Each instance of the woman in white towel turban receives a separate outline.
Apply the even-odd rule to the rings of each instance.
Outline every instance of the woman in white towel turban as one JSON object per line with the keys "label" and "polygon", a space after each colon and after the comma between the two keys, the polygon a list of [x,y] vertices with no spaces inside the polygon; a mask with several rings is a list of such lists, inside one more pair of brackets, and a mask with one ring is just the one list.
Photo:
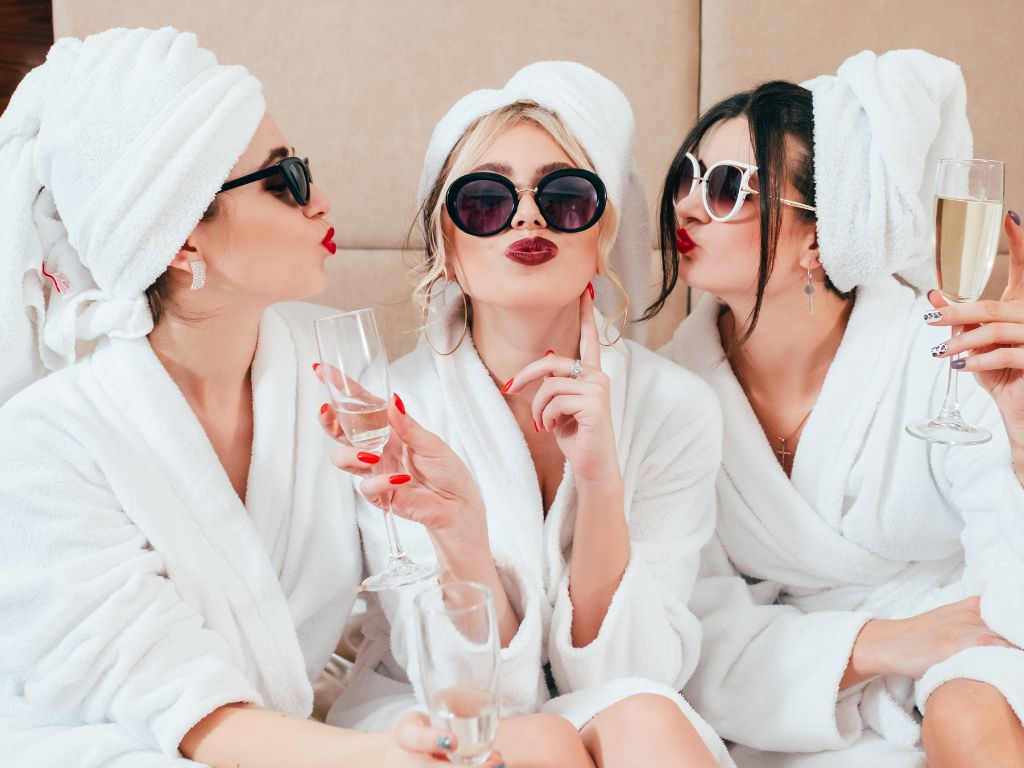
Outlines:
{"label": "woman in white towel turban", "polygon": [[[325,309],[286,301],[313,296],[325,286],[324,259],[334,252],[328,202],[265,111],[260,83],[239,66],[223,66],[190,35],[167,29],[111,30],[82,40],[62,38],[19,86],[0,122],[0,359],[0,518],[0,762],[5,766],[183,766],[203,763],[217,766],[446,765],[434,744],[437,735],[412,716],[395,729],[402,750],[385,734],[355,734],[310,721],[312,686],[339,639],[362,568],[351,488],[339,483],[324,454],[330,444],[310,414],[321,388],[306,373],[313,351],[311,324]],[[96,351],[74,362],[83,343],[96,343]]]}
{"label": "woman in white towel turban", "polygon": [[[703,115],[680,148],[666,182],[661,209],[665,280],[655,311],[678,278],[706,294],[662,352],[703,376],[722,400],[725,427],[716,537],[707,551],[694,603],[706,632],[701,664],[685,693],[725,738],[735,741],[737,764],[753,766],[924,766],[1024,765],[1024,610],[1024,392],[1020,343],[1024,336],[1024,236],[1013,213],[1004,222],[1011,246],[1010,281],[1002,300],[935,310],[926,295],[932,278],[932,187],[938,158],[972,156],[963,79],[956,65],[918,50],[877,55],[866,51],[846,61],[837,73],[799,85],[777,82],[727,98]],[[997,435],[987,447],[951,447],[923,442],[904,433],[904,424],[930,417],[942,402],[949,365],[939,361],[954,351],[970,351],[966,369],[983,373],[961,377],[961,403],[969,422],[985,425]],[[985,323],[949,344],[950,324]],[[688,152],[698,160],[704,181],[692,182]],[[756,167],[749,177],[750,193],[741,193],[744,172]]]}
{"label": "woman in white towel turban", "polygon": [[[619,335],[624,298],[608,268],[610,262],[636,277],[650,260],[645,207],[632,155],[633,113],[618,87],[579,63],[541,62],[521,69],[502,89],[473,92],[455,104],[434,130],[419,189],[427,252],[417,296],[429,306],[424,335],[416,349],[393,366],[393,387],[399,396],[388,410],[394,436],[383,460],[403,464],[375,474],[347,443],[336,449],[336,464],[362,476],[362,492],[371,500],[391,491],[402,543],[416,561],[438,561],[444,579],[468,579],[489,585],[495,596],[503,647],[501,713],[557,712],[577,727],[586,750],[579,765],[731,766],[725,746],[677,693],[697,665],[700,627],[687,605],[703,545],[712,534],[720,418],[716,402],[700,379]],[[381,729],[422,699],[410,606],[416,590],[381,594],[372,601],[354,679],[328,717],[329,723]],[[358,512],[366,555],[374,571],[383,569],[384,531],[377,508],[366,502]],[[595,311],[591,280],[606,296],[610,319]],[[324,426],[341,438],[330,410]],[[638,302],[646,289],[642,276],[637,283]]]}

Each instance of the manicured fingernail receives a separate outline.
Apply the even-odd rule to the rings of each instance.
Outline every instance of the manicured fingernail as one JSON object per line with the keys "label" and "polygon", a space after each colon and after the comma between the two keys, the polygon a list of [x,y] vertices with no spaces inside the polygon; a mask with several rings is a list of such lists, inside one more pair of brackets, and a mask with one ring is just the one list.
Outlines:
{"label": "manicured fingernail", "polygon": [[514,379],[509,379],[501,389],[500,394],[504,395],[510,390],[514,383]]}
{"label": "manicured fingernail", "polygon": [[317,362],[313,363],[312,368],[314,372],[315,373],[320,366],[320,362]]}
{"label": "manicured fingernail", "polygon": [[325,415],[327,412],[329,408],[329,404],[325,403],[321,406],[320,411],[320,415]]}
{"label": "manicured fingernail", "polygon": [[507,765],[503,762],[501,763],[494,767],[496,768],[507,768]]}
{"label": "manicured fingernail", "polygon": [[452,747],[452,737],[445,735],[437,737],[436,744],[437,748],[443,751],[450,751]]}
{"label": "manicured fingernail", "polygon": [[959,370],[965,368],[967,360],[961,357],[960,359],[955,359],[951,361],[950,366],[951,368]]}
{"label": "manicured fingernail", "polygon": [[931,348],[931,353],[933,357],[938,357],[947,352],[947,343],[942,343]]}
{"label": "manicured fingernail", "polygon": [[1021,226],[1021,219],[1020,215],[1016,212],[1011,210],[1008,214],[1017,226]]}
{"label": "manicured fingernail", "polygon": [[925,313],[923,318],[926,323],[930,323],[938,321],[942,319],[942,315],[940,312],[932,310]]}
{"label": "manicured fingernail", "polygon": [[394,393],[393,398],[396,406],[400,413],[404,415],[406,414],[406,410],[403,402],[400,397]]}
{"label": "manicured fingernail", "polygon": [[535,420],[533,420],[533,427],[535,431],[535,432],[539,432],[539,429]]}
{"label": "manicured fingernail", "polygon": [[556,354],[555,353],[553,349],[550,348],[545,351],[545,356],[548,356]]}
{"label": "manicured fingernail", "polygon": [[411,476],[407,474],[397,474],[389,476],[389,483],[393,485],[400,485],[408,482],[411,480]]}
{"label": "manicured fingernail", "polygon": [[587,290],[589,293],[591,299],[594,300],[595,296],[595,291],[593,286],[591,282],[588,282],[587,286]]}
{"label": "manicured fingernail", "polygon": [[380,456],[372,453],[366,452],[358,452],[357,457],[360,461],[369,464],[377,464],[380,460]]}

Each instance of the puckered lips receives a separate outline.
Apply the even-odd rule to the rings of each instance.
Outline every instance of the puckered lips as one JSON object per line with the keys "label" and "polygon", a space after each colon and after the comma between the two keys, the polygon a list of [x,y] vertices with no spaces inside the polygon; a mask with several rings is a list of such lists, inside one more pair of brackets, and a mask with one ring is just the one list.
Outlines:
{"label": "puckered lips", "polygon": [[694,250],[697,246],[690,236],[685,227],[679,227],[677,231],[676,245],[679,253],[684,255]]}
{"label": "puckered lips", "polygon": [[537,266],[553,259],[557,256],[558,248],[556,244],[542,237],[524,238],[508,246],[504,254],[508,259],[525,266]]}
{"label": "puckered lips", "polygon": [[335,254],[337,247],[333,240],[335,229],[331,226],[326,233],[322,241],[322,245],[328,250],[331,255]]}

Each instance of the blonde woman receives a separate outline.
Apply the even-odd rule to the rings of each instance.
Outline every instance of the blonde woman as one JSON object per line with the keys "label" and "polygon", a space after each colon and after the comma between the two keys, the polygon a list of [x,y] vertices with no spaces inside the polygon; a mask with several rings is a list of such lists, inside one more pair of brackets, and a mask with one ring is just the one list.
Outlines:
{"label": "blonde woman", "polygon": [[[395,436],[384,456],[384,474],[346,444],[336,449],[336,465],[361,476],[361,491],[372,501],[387,493],[400,520],[402,541],[416,560],[438,560],[443,578],[485,583],[494,593],[503,647],[502,713],[512,715],[541,711],[560,714],[576,727],[586,751],[578,764],[688,766],[731,764],[723,745],[677,693],[695,668],[700,646],[698,623],[687,607],[701,549],[714,527],[714,482],[719,456],[720,416],[715,400],[696,377],[618,335],[627,302],[608,265],[641,268],[649,252],[632,155],[632,116],[626,97],[604,77],[576,63],[538,63],[519,71],[502,90],[476,92],[459,101],[435,129],[419,190],[428,253],[417,295],[429,308],[424,337],[414,351],[393,366],[394,403],[388,411]],[[418,677],[409,608],[415,589],[374,599],[352,689],[334,706],[329,722],[380,729],[414,705]],[[367,503],[359,515],[370,566],[384,549],[378,510]],[[615,310],[608,321],[595,310],[592,281],[602,280]],[[543,753],[544,742],[500,745],[511,766],[519,753]],[[323,424],[341,438],[330,411]]]}

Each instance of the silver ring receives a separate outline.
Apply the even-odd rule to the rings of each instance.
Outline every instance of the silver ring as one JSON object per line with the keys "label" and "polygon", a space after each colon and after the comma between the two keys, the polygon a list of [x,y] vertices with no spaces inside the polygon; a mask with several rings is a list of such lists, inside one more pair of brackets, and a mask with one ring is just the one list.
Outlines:
{"label": "silver ring", "polygon": [[583,372],[583,366],[580,360],[576,359],[568,374],[569,378],[573,379],[577,379]]}

